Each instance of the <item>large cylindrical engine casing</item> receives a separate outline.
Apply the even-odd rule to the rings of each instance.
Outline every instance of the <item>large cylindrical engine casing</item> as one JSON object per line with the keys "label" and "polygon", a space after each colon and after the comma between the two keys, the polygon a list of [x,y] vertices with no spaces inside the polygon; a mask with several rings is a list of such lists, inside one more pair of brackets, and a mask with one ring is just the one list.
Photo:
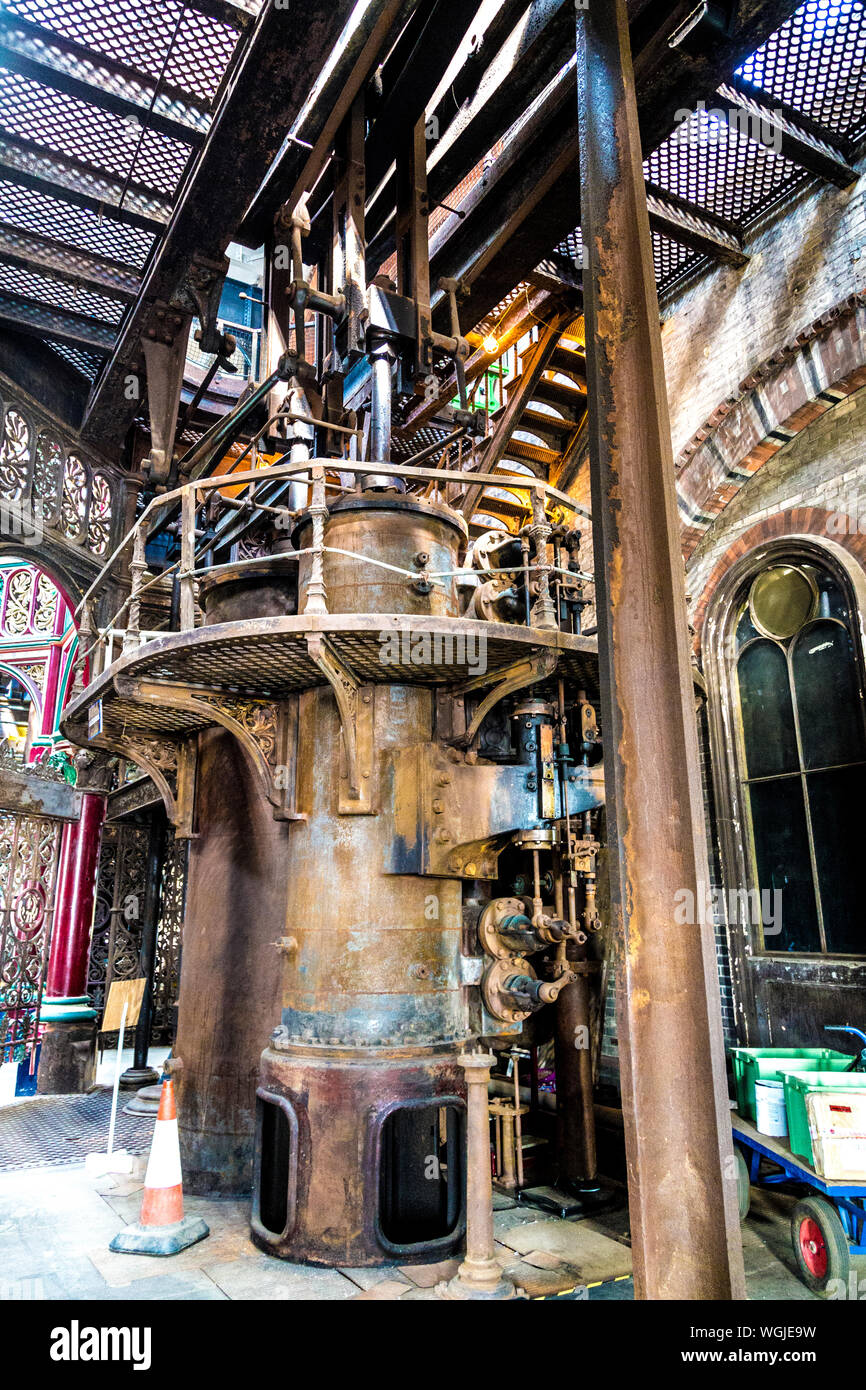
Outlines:
{"label": "large cylindrical engine casing", "polygon": [[[455,570],[467,535],[465,521],[452,509],[416,498],[351,496],[332,505],[325,527],[325,545],[353,553],[349,556],[328,551],[324,554],[324,579],[330,613],[404,613],[451,617],[460,615],[456,579],[447,578],[432,586],[429,593],[419,592],[410,576],[414,573]],[[299,611],[303,611],[313,556],[303,554],[299,560]],[[312,523],[310,517],[302,517],[294,534],[294,545],[303,550],[312,544]],[[353,556],[368,556],[410,572],[408,576],[366,562]]]}
{"label": "large cylindrical engine casing", "polygon": [[[394,1222],[380,1210],[381,1144],[393,1142],[391,1112],[414,1109],[423,1132],[424,1117],[446,1105],[458,1125],[463,1093],[454,1053],[468,1035],[468,1011],[461,979],[462,897],[460,881],[385,873],[392,824],[388,815],[339,814],[344,755],[337,708],[329,689],[307,691],[299,701],[299,803],[307,812],[307,821],[292,828],[289,843],[281,1024],[263,1058],[259,1102],[260,1132],[254,1236],[258,1244],[285,1258],[323,1263],[377,1264],[393,1259],[433,1258],[437,1250],[452,1250],[458,1240],[463,1196],[450,1191],[446,1200],[456,1204],[453,1229],[413,1243],[392,1239]],[[367,691],[373,702],[373,736],[379,781],[373,802],[390,799],[388,751],[431,739],[433,695],[429,688],[381,685]],[[284,1230],[274,1230],[267,1213],[277,1167],[276,1188],[291,1191]],[[404,1137],[406,1181],[414,1182],[411,1151],[420,1141],[408,1125]],[[393,1210],[408,1211],[410,1201],[399,1196]],[[288,1118],[276,1120],[267,1108],[275,1104]],[[291,1132],[285,1143],[276,1139],[286,1124]],[[317,1155],[311,1166],[303,1160],[307,1153]]]}

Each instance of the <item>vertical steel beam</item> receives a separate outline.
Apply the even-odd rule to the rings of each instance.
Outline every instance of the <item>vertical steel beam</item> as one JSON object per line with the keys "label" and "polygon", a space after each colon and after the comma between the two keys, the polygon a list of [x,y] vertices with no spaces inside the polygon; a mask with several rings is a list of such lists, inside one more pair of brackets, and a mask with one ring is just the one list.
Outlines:
{"label": "vertical steel beam", "polygon": [[[735,1299],[745,1297],[723,1053],[717,973],[712,924],[701,925],[700,901],[708,876],[671,441],[625,0],[595,0],[577,11],[577,70],[583,238],[590,257],[585,276],[590,455],[613,913],[617,944],[617,1001],[636,1293],[639,1299]],[[692,894],[694,925],[679,925],[674,918],[683,891]]]}

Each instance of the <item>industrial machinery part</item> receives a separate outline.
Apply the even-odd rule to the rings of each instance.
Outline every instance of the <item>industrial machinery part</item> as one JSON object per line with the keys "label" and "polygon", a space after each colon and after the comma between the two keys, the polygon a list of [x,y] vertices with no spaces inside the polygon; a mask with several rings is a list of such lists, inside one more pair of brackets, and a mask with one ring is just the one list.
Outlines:
{"label": "industrial machinery part", "polygon": [[[333,262],[316,284],[303,266],[304,206],[280,214],[291,241],[292,281],[281,312],[293,319],[294,342],[239,407],[177,462],[185,483],[134,524],[130,632],[124,653],[69,710],[70,735],[131,756],[158,785],[177,833],[191,839],[176,1059],[181,1142],[190,1191],[253,1192],[252,1234],[258,1247],[284,1259],[355,1267],[444,1257],[459,1249],[474,1197],[483,1204],[483,1183],[471,1166],[490,1162],[477,1040],[502,1048],[520,1040],[525,1019],[556,1002],[578,979],[568,951],[586,940],[589,917],[589,814],[604,801],[594,708],[581,692],[593,679],[594,645],[575,632],[576,541],[560,520],[578,505],[536,479],[520,479],[515,530],[470,540],[463,470],[407,465],[394,460],[393,421],[448,361],[456,365],[460,402],[453,437],[473,441],[486,420],[467,408],[457,282],[444,282],[451,333],[432,330],[420,163],[416,160],[402,211],[398,283],[363,284],[363,255],[355,256],[349,288],[345,249],[359,241],[354,199],[336,198]],[[171,526],[178,532],[176,631],[141,643],[141,602],[149,583],[146,539]],[[290,462],[207,478],[243,430]],[[477,1289],[501,1288],[488,1235],[468,1247],[464,1282]],[[312,363],[306,337],[311,313],[328,351]],[[348,159],[359,128],[355,120],[339,136]],[[500,476],[476,474],[473,486],[496,493]],[[474,1098],[467,1158],[466,1078]]]}

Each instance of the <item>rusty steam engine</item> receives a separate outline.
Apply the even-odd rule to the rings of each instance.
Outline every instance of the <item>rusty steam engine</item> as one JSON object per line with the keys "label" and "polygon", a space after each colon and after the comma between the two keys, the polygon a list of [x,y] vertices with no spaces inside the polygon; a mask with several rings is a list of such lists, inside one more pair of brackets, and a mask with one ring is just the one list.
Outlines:
{"label": "rusty steam engine", "polygon": [[[69,711],[65,728],[79,743],[128,758],[154,778],[177,833],[191,840],[175,1069],[186,1181],[193,1191],[253,1192],[252,1237],[262,1249],[286,1259],[349,1267],[435,1258],[459,1248],[465,1224],[465,1086],[459,1056],[477,1045],[510,1048],[539,1010],[553,1011],[560,1107],[560,1176],[573,1180],[594,1176],[590,1052],[575,1039],[590,1026],[589,978],[597,966],[595,876],[603,790],[594,639],[580,634],[588,577],[580,569],[580,507],[536,474],[484,469],[485,416],[468,408],[457,284],[443,281],[430,300],[422,126],[398,160],[398,281],[364,280],[362,118],[354,111],[339,139],[342,175],[334,195],[334,234],[312,275],[303,253],[308,224],[303,204],[277,220],[274,242],[291,246],[291,272],[270,271],[271,371],[231,414],[182,457],[153,449],[148,476],[160,486],[130,533],[132,589],[123,604],[124,649],[109,662],[96,641],[88,686]],[[459,403],[439,409],[449,426],[438,447],[395,457],[392,416],[439,386],[451,371]],[[153,536],[168,527],[178,554],[163,578],[154,573]],[[169,632],[146,631],[148,606],[174,586]],[[151,350],[148,374],[164,373],[167,400],[176,360]],[[105,591],[81,621],[107,630]],[[215,467],[237,440],[230,488]],[[456,456],[475,454],[471,486]],[[450,330],[433,329],[435,304]]]}

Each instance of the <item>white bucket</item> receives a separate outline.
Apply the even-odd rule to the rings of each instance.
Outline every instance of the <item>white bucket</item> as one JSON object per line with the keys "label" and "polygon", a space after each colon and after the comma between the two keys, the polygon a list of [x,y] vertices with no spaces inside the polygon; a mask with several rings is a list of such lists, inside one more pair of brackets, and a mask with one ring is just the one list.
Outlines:
{"label": "white bucket", "polygon": [[756,1109],[756,1129],[763,1134],[776,1137],[783,1137],[788,1135],[788,1125],[783,1082],[774,1080],[760,1080],[755,1083]]}

